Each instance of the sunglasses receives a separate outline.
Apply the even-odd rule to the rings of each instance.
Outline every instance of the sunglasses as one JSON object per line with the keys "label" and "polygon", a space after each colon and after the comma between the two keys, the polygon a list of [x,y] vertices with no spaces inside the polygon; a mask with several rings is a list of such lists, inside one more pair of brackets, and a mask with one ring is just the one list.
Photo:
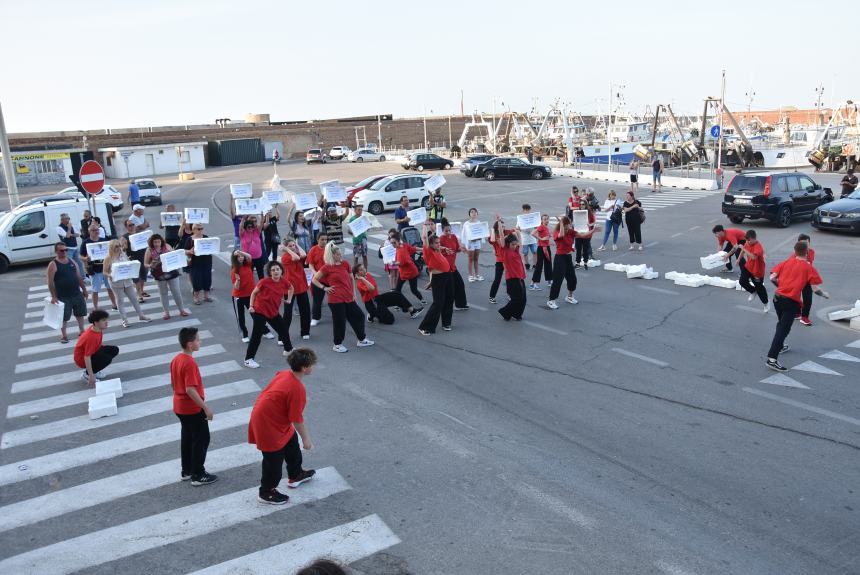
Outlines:
{"label": "sunglasses", "polygon": [[65,253],[69,250],[65,249],[56,249],[57,253]]}

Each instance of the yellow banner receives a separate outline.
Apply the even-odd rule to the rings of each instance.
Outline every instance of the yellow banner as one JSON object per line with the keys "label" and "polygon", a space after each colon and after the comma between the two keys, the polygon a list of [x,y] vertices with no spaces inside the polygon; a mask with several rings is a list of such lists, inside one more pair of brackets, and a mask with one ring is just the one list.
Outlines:
{"label": "yellow banner", "polygon": [[13,152],[11,158],[15,162],[45,160],[57,160],[66,159],[70,158],[69,153],[55,152],[31,153],[18,154]]}

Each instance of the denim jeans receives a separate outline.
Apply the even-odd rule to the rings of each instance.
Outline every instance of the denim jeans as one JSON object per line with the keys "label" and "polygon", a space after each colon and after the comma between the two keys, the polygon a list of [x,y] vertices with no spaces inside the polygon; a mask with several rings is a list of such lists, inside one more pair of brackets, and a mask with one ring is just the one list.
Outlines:
{"label": "denim jeans", "polygon": [[613,234],[613,245],[617,244],[618,237],[620,225],[620,222],[613,222],[610,220],[606,220],[605,224],[605,228],[603,240],[601,245],[606,245],[610,232],[614,233]]}

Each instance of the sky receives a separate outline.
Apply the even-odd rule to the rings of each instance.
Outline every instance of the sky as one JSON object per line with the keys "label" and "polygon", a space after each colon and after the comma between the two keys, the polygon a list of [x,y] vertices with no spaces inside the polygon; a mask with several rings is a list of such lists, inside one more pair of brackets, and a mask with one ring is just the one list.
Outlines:
{"label": "sky", "polygon": [[247,113],[270,113],[272,121],[317,119],[390,113],[398,117],[459,114],[461,89],[466,113],[501,111],[545,110],[556,100],[583,114],[606,112],[610,91],[622,94],[629,110],[637,112],[667,103],[680,113],[700,113],[704,96],[719,96],[722,69],[726,70],[726,102],[729,109],[746,110],[752,93],[752,109],[811,108],[817,100],[816,88],[824,86],[824,105],[860,98],[860,75],[856,71],[856,41],[840,42],[839,26],[828,18],[847,13],[856,30],[857,10],[848,0],[829,1],[824,12],[811,12],[815,3],[778,0],[701,2],[540,2],[437,0],[431,2],[330,0],[313,2],[245,0],[0,0],[0,63],[0,100],[9,133],[213,123],[216,118],[243,119]]}

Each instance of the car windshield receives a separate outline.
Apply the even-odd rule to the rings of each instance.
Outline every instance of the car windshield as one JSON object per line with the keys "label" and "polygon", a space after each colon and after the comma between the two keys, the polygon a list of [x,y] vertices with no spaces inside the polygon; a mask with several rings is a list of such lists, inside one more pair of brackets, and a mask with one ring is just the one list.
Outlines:
{"label": "car windshield", "polygon": [[729,192],[733,193],[744,192],[757,192],[763,190],[764,186],[764,177],[756,176],[749,176],[737,175],[731,182]]}
{"label": "car windshield", "polygon": [[371,176],[369,177],[364,179],[354,185],[354,187],[359,188],[363,188],[367,186],[372,182],[377,179],[381,177],[379,176]]}
{"label": "car windshield", "polygon": [[371,186],[369,189],[375,191],[382,189],[386,186],[393,181],[394,177],[385,177],[380,180]]}
{"label": "car windshield", "polygon": [[856,190],[846,197],[851,199],[860,200],[860,190]]}
{"label": "car windshield", "polygon": [[308,154],[320,154],[321,152],[321,150],[317,149],[313,149],[308,151]]}
{"label": "car windshield", "polygon": [[143,190],[144,189],[154,189],[158,188],[154,181],[139,181],[138,184],[139,189]]}

